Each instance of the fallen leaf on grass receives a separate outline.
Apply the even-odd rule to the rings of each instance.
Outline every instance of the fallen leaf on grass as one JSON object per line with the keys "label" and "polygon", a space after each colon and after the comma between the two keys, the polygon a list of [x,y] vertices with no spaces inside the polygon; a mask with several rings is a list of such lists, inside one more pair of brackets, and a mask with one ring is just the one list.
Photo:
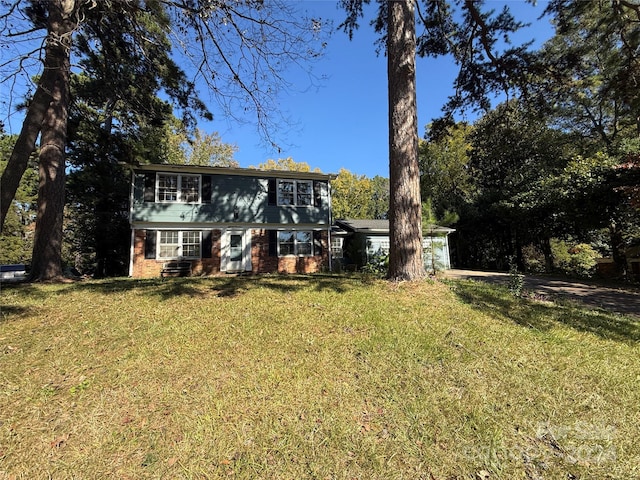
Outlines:
{"label": "fallen leaf on grass", "polygon": [[65,434],[58,437],[53,441],[50,444],[52,448],[61,448],[68,440],[70,436],[69,434]]}
{"label": "fallen leaf on grass", "polygon": [[130,423],[135,419],[131,416],[127,415],[121,420],[121,425],[125,425]]}

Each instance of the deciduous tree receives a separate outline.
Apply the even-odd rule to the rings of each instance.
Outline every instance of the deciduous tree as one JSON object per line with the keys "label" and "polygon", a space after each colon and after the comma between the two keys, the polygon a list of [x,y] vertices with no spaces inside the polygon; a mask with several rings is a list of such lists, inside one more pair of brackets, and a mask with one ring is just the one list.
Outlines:
{"label": "deciduous tree", "polygon": [[370,218],[371,206],[373,195],[372,181],[365,176],[354,174],[346,169],[342,168],[335,179],[331,182],[332,192],[332,198],[331,202],[333,218],[338,219],[363,219]]}
{"label": "deciduous tree", "polygon": [[[192,64],[194,74],[204,80],[227,112],[250,111],[255,114],[259,129],[270,139],[270,113],[274,110],[278,93],[285,84],[284,71],[320,54],[322,47],[323,21],[298,17],[290,2],[277,0],[266,2],[249,0],[240,2],[107,0],[100,2],[85,0],[22,1],[2,2],[5,11],[0,12],[0,28],[4,38],[17,45],[16,39],[26,39],[32,32],[45,31],[44,66],[24,121],[22,130],[1,181],[0,218],[2,224],[39,133],[42,145],[40,158],[41,174],[38,214],[32,266],[33,278],[49,281],[61,276],[61,256],[66,137],[69,102],[70,61],[76,35],[82,32],[87,40],[84,46],[92,48],[95,42],[102,44],[104,57],[118,62],[118,56],[134,52],[144,57],[144,67],[171,81],[162,83],[162,90],[188,112],[200,107],[193,93],[193,84],[184,84],[185,76],[174,62],[165,62],[148,54],[148,48],[159,45],[167,50],[173,45],[181,48]],[[40,49],[27,50],[34,43],[22,42],[27,48],[15,57],[16,71],[8,72],[9,62],[4,64],[2,83],[6,84],[20,75],[31,55],[38,57]],[[110,50],[103,40],[113,34],[107,28],[119,24],[129,43]],[[156,38],[164,37],[159,44],[148,40],[147,32]],[[108,96],[108,88],[106,82],[102,90]],[[132,83],[143,90],[146,85]]]}
{"label": "deciduous tree", "polygon": [[[289,171],[308,172],[312,172],[311,168],[308,163],[304,162],[296,162],[291,156],[286,158],[279,158],[278,160],[270,159],[260,164],[256,167],[252,167],[262,170]],[[312,170],[315,172],[320,172],[320,169],[316,168]]]}

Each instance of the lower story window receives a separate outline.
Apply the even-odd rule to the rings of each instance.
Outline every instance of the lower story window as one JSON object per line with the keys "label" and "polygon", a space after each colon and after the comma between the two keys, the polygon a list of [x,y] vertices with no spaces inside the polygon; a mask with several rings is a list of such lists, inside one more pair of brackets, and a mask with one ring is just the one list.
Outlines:
{"label": "lower story window", "polygon": [[311,231],[278,231],[278,254],[281,256],[291,255],[300,256],[313,256],[313,236]]}
{"label": "lower story window", "polygon": [[341,237],[332,237],[331,240],[331,254],[333,258],[343,258],[343,238]]}
{"label": "lower story window", "polygon": [[159,258],[200,258],[201,254],[201,231],[159,231]]}

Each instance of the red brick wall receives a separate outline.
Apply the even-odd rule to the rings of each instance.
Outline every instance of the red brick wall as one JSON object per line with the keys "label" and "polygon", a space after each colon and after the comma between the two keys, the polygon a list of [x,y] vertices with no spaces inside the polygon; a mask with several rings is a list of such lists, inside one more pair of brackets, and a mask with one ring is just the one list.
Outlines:
{"label": "red brick wall", "polygon": [[267,230],[260,229],[251,231],[251,255],[252,273],[274,273],[278,271],[278,256],[269,256],[269,235]]}
{"label": "red brick wall", "polygon": [[[137,278],[148,278],[160,276],[162,266],[167,260],[144,259],[144,250],[146,235],[146,230],[135,230],[134,237],[133,270],[132,277]],[[217,229],[212,230],[212,247],[211,258],[203,258],[199,260],[192,260],[192,275],[212,275],[220,272],[220,245],[221,231]]]}
{"label": "red brick wall", "polygon": [[268,230],[252,230],[252,246],[251,250],[252,260],[252,273],[315,273],[320,271],[324,268],[328,268],[328,240],[327,232],[323,231],[321,234],[322,250],[322,255],[310,257],[296,257],[292,256],[284,257],[269,256],[269,239]]}
{"label": "red brick wall", "polygon": [[[269,256],[269,235],[266,229],[251,230],[251,251],[252,273],[256,274],[263,273],[314,273],[328,267],[328,251],[327,232],[322,231],[321,238],[323,247],[321,256],[305,257],[285,257]],[[133,270],[132,274],[133,278],[148,278],[160,276],[163,260],[149,259],[144,259],[144,250],[146,234],[146,230],[135,230],[134,237]],[[211,257],[192,261],[192,275],[214,275],[220,273],[221,230],[216,229],[212,231],[212,248]]]}

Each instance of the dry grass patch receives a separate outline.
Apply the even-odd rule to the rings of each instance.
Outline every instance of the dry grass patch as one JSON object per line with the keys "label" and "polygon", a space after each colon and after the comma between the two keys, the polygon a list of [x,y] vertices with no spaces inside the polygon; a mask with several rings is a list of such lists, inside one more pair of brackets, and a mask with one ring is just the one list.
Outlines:
{"label": "dry grass patch", "polygon": [[638,324],[633,319],[561,305],[543,305],[516,301],[504,290],[469,282],[392,284],[337,277],[266,277],[157,280],[118,280],[60,285],[28,285],[2,286],[0,332],[0,478],[204,478],[467,479],[484,477],[509,479],[632,478],[640,476]]}

